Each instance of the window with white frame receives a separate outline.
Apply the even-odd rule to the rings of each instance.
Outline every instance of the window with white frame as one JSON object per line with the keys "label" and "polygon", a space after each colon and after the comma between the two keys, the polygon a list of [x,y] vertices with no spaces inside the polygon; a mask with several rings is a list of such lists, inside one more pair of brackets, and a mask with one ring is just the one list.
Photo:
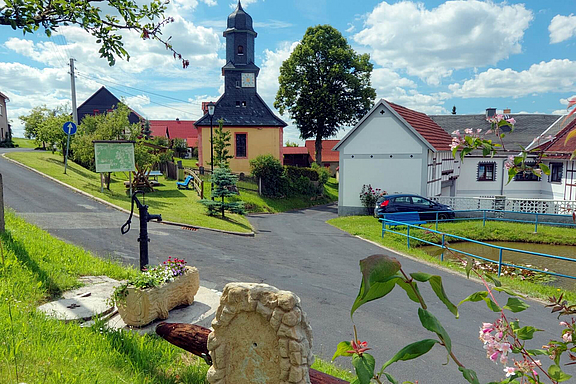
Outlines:
{"label": "window with white frame", "polygon": [[563,163],[551,163],[550,166],[550,182],[562,182],[563,167]]}

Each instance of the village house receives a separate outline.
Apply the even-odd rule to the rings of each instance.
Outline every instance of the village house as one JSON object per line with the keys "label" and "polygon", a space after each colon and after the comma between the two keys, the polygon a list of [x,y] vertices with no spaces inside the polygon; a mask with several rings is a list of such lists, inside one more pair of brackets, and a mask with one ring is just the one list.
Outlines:
{"label": "village house", "polygon": [[177,118],[174,120],[149,120],[152,137],[165,137],[168,139],[173,139],[177,138],[185,140],[187,144],[188,152],[187,157],[191,157],[193,152],[192,149],[198,148],[198,131],[194,125],[195,121],[189,120],[181,120]]}
{"label": "village house", "polygon": [[210,168],[210,144],[211,126],[218,127],[218,120],[223,120],[225,129],[231,132],[232,140],[230,167],[232,171],[250,173],[249,161],[260,155],[270,154],[282,162],[283,158],[283,129],[287,124],[274,114],[258,94],[257,89],[257,82],[260,69],[254,64],[255,50],[254,41],[257,35],[253,27],[253,20],[243,9],[239,1],[237,8],[228,16],[227,27],[223,34],[226,39],[226,63],[222,69],[225,82],[224,94],[216,101],[212,118],[206,108],[205,113],[195,124],[198,131],[198,146],[199,164],[206,168]]}
{"label": "village house", "polygon": [[11,100],[4,94],[0,92],[0,144],[6,141],[10,141],[11,137],[11,129],[7,115],[7,102]]}
{"label": "village house", "polygon": [[[93,115],[91,116],[113,111],[121,101],[119,99],[103,86],[93,94],[80,105],[77,109],[78,121],[81,123],[84,116],[89,115]],[[130,108],[129,122],[132,124],[141,122],[143,119],[138,113],[131,109]]]}
{"label": "village house", "polygon": [[[316,161],[315,144],[315,140],[305,140],[305,146],[301,147],[292,147],[288,146],[283,148],[284,165],[288,165],[302,167],[309,167]],[[331,175],[334,176],[339,165],[339,153],[333,150],[334,147],[340,140],[322,140],[322,166],[328,169]]]}
{"label": "village house", "polygon": [[[572,153],[576,148],[576,138],[564,145],[565,138],[576,126],[576,121],[557,115],[529,114],[511,114],[509,110],[504,110],[506,120],[513,117],[516,122],[514,129],[510,126],[500,127],[505,134],[502,148],[493,156],[482,156],[481,152],[474,151],[461,162],[459,156],[453,157],[450,149],[451,133],[458,130],[465,136],[464,129],[481,130],[485,132],[491,128],[488,119],[496,114],[496,109],[490,108],[482,115],[441,115],[429,116],[381,99],[334,148],[340,155],[339,214],[346,215],[364,212],[358,195],[365,183],[390,193],[413,193],[429,197],[485,197],[504,196],[512,198],[565,200],[576,200],[575,162],[570,159]],[[505,163],[510,156],[518,155],[522,147],[535,150],[528,155],[528,165],[536,161],[540,153],[544,153],[543,163],[551,169],[551,175],[540,178],[533,173],[519,173],[509,182]]]}

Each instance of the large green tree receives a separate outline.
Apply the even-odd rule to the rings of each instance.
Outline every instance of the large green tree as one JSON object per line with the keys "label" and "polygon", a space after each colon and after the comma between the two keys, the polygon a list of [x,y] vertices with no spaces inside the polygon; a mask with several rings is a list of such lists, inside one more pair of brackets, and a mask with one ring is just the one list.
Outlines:
{"label": "large green tree", "polygon": [[67,137],[62,128],[63,124],[70,120],[70,113],[67,106],[61,106],[52,111],[45,106],[41,107],[34,107],[29,115],[19,117],[25,126],[25,133],[26,137],[35,139],[37,145],[42,144],[45,148],[47,144],[52,151],[58,149],[63,155],[66,144]]}
{"label": "large green tree", "polygon": [[368,54],[358,54],[353,50],[339,31],[327,24],[308,28],[301,42],[296,47],[291,55],[281,66],[279,80],[280,85],[274,105],[282,114],[287,110],[299,130],[302,139],[315,138],[316,163],[321,165],[322,153],[322,140],[334,136],[342,126],[349,126],[354,124],[372,108],[376,93],[370,82],[371,73],[373,68]]}
{"label": "large green tree", "polygon": [[[107,59],[110,65],[114,65],[116,57],[129,60],[130,56],[123,46],[121,30],[129,30],[137,32],[144,39],[152,39],[157,40],[173,53],[174,57],[181,60],[185,69],[189,64],[172,46],[169,42],[170,38],[163,38],[161,31],[166,24],[174,21],[173,17],[165,17],[165,12],[168,2],[163,0],[153,0],[148,4],[130,0],[5,0],[0,7],[0,25],[11,26],[14,30],[19,29],[26,33],[34,33],[42,27],[48,37],[62,25],[76,25],[93,35],[97,43],[101,44],[100,55]],[[107,9],[108,14],[102,9]]]}

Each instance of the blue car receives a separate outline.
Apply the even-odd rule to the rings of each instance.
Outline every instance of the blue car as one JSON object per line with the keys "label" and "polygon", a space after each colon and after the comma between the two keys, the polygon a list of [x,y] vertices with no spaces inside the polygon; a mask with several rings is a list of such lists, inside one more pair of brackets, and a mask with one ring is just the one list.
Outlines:
{"label": "blue car", "polygon": [[440,211],[438,214],[438,220],[454,219],[455,215],[451,208],[446,205],[438,203],[418,195],[410,194],[397,194],[395,195],[387,195],[380,197],[377,201],[374,211],[374,216],[378,218],[383,218],[386,213],[411,212],[418,212],[421,220],[436,220],[436,212]]}

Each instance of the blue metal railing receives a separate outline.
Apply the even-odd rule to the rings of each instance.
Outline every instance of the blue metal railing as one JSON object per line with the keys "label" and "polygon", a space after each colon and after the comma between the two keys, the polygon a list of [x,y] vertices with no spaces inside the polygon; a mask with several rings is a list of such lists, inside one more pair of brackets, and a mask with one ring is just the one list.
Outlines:
{"label": "blue metal railing", "polygon": [[[576,279],[576,276],[567,275],[550,271],[507,263],[503,261],[503,251],[515,252],[535,256],[570,262],[576,262],[576,259],[530,251],[499,246],[467,238],[416,225],[394,220],[383,218],[379,219],[382,223],[382,238],[386,232],[405,236],[407,240],[407,247],[410,248],[410,238],[426,244],[440,248],[442,248],[441,259],[443,262],[445,250],[451,251],[498,265],[498,276],[500,276],[502,271],[502,266],[505,266],[542,273],[554,276],[572,279]],[[477,244],[497,249],[499,250],[499,259],[497,263],[495,260],[490,259],[464,251],[456,249],[446,245],[447,238],[455,239],[459,241],[463,241]],[[441,236],[441,243],[432,242],[420,237],[414,235],[414,231],[410,231],[411,228],[418,229]],[[407,227],[406,232],[401,232],[385,227],[387,226],[392,227],[403,226]],[[446,220],[436,220],[436,227],[439,221],[450,221],[455,219],[450,219]],[[485,225],[486,217],[479,217],[484,220]],[[462,211],[449,211],[452,212],[464,212]],[[476,212],[479,210],[471,210],[470,211]],[[507,211],[494,211],[496,212],[505,212]],[[554,215],[557,216],[566,216],[564,215]],[[487,211],[493,211],[495,210],[484,210]]]}
{"label": "blue metal railing", "polygon": [[[576,227],[576,223],[575,218],[571,215],[553,214],[517,211],[510,211],[487,209],[478,209],[474,210],[459,210],[439,211],[417,212],[410,212],[415,213],[435,214],[435,220],[427,220],[427,222],[435,222],[435,229],[438,230],[438,223],[456,221],[479,220],[483,220],[483,225],[484,227],[487,221],[498,221],[534,224],[535,228],[534,232],[537,232],[539,225],[548,225],[559,226]],[[524,220],[500,217],[493,217],[498,215],[505,216],[508,215],[533,215],[535,220]],[[448,218],[440,218],[444,215],[457,214],[462,214],[464,213],[477,213],[482,215],[476,216],[471,216]],[[547,220],[543,221],[540,219],[550,219],[555,217],[562,218],[566,221],[551,221]]]}

